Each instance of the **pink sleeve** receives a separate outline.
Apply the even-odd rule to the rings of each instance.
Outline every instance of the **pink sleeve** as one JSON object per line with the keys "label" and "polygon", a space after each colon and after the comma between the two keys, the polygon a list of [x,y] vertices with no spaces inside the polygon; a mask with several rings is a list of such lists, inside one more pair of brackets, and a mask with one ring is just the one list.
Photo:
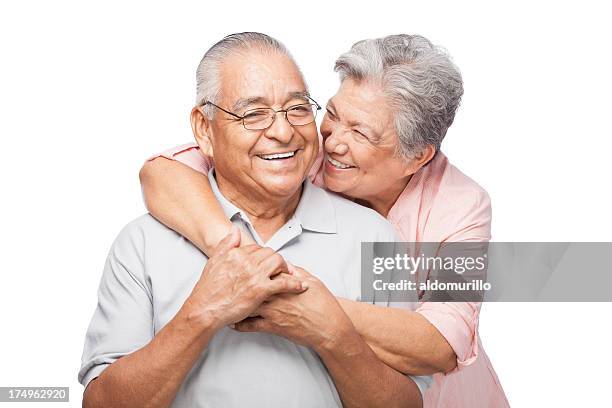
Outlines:
{"label": "pink sleeve", "polygon": [[471,364],[475,361],[478,356],[478,321],[479,317],[480,303],[460,302],[423,302],[416,311],[422,315],[445,337],[457,356],[457,368],[451,372],[458,370]]}
{"label": "pink sleeve", "polygon": [[309,172],[308,177],[311,182],[318,187],[325,188],[323,177],[324,156],[323,143],[322,137],[319,133],[319,147],[317,156],[314,163]]}
{"label": "pink sleeve", "polygon": [[315,161],[308,175],[309,180],[315,185],[322,188],[325,188],[323,177],[324,155],[320,152]]}
{"label": "pink sleeve", "polygon": [[[425,317],[447,340],[457,356],[457,368],[451,372],[458,370],[470,365],[477,359],[479,347],[478,341],[478,325],[480,308],[481,304],[476,302],[423,302],[416,311]],[[485,190],[479,191],[475,200],[467,200],[463,202],[472,202],[462,214],[458,214],[460,221],[448,223],[454,226],[453,231],[444,242],[488,242],[490,238],[491,216],[491,206],[489,197]]]}
{"label": "pink sleeve", "polygon": [[177,146],[154,155],[147,159],[149,161],[161,156],[171,160],[175,160],[180,162],[203,174],[207,174],[210,169],[214,166],[214,162],[212,158],[208,157],[201,153],[199,146],[195,143],[190,143],[178,146]]}

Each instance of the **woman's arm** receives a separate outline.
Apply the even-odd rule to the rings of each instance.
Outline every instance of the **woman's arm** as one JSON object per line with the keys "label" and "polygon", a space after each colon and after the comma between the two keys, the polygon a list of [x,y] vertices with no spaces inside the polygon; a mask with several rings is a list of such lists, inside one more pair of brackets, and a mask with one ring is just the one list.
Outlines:
{"label": "woman's arm", "polygon": [[434,373],[451,371],[457,366],[457,357],[450,345],[440,332],[419,313],[395,308],[384,307],[338,298],[342,307],[353,323],[359,333],[382,361],[399,372],[415,375],[429,375]]}
{"label": "woman's arm", "polygon": [[[161,156],[145,163],[140,172],[140,177],[146,206],[152,215],[165,225],[183,235],[206,254],[210,254],[217,244],[230,230],[231,224],[223,212],[213,193],[207,177],[202,171],[207,170],[206,164],[198,171],[178,161]],[[437,372],[447,372],[456,367],[457,357],[447,341],[433,325],[419,313],[390,308],[382,308],[367,304],[339,299],[342,306],[353,322],[359,332],[384,363],[401,372],[414,375],[427,375]],[[242,242],[250,243],[251,239],[243,234]],[[201,221],[206,219],[206,225]]]}
{"label": "woman's arm", "polygon": [[[210,255],[219,242],[229,233],[232,225],[225,215],[212,190],[206,174],[201,173],[178,161],[160,156],[145,163],[140,171],[140,178],[146,207],[151,214],[162,223],[182,235],[206,254]],[[242,244],[248,244],[253,241],[243,233]]]}
{"label": "woman's arm", "polygon": [[[201,153],[197,144],[189,143],[174,147],[148,160],[140,170],[140,178],[145,204],[151,215],[168,227],[182,235],[209,256],[220,240],[229,233],[231,225],[211,189],[207,174],[214,164],[212,160]],[[323,187],[322,168],[323,161],[322,140],[319,134],[319,150],[317,158],[308,175],[311,181],[318,186]],[[254,240],[242,230],[241,245],[255,244]],[[206,229],[204,230],[202,219],[206,219]]]}

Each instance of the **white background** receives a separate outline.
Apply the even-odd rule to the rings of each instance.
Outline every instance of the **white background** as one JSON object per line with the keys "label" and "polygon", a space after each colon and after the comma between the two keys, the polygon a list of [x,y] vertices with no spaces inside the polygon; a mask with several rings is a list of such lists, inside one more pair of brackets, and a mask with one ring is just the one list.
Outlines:
{"label": "white background", "polygon": [[[144,212],[137,174],[145,157],[169,146],[191,141],[188,115],[194,99],[194,71],[205,50],[223,36],[236,31],[263,31],[285,42],[301,65],[315,98],[324,104],[337,88],[337,77],[332,70],[334,59],[358,40],[395,33],[419,33],[447,48],[464,74],[465,98],[442,148],[454,164],[490,191],[494,212],[494,240],[610,241],[612,200],[610,192],[610,119],[611,73],[609,13],[598,5],[537,4],[510,2],[506,5],[376,1],[346,3],[305,1],[251,2],[224,1],[163,4],[156,2],[3,2],[0,9],[0,162],[2,224],[0,282],[0,386],[71,386],[71,405],[80,406],[82,388],[76,380],[86,327],[96,304],[96,290],[108,248],[123,225]],[[612,304],[485,304],[481,319],[481,337],[513,407],[563,406],[600,406],[608,404]]]}

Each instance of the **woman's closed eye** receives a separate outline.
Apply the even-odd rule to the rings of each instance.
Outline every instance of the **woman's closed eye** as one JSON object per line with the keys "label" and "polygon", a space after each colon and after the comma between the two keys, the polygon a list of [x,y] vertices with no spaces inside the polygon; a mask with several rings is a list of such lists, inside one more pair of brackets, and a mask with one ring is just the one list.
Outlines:
{"label": "woman's closed eye", "polygon": [[352,129],[353,134],[357,136],[360,139],[364,141],[372,142],[372,139],[367,135],[361,131],[357,129]]}
{"label": "woman's closed eye", "polygon": [[335,115],[333,111],[332,111],[328,108],[326,108],[326,113],[328,114],[329,118],[335,121],[337,120],[337,116]]}

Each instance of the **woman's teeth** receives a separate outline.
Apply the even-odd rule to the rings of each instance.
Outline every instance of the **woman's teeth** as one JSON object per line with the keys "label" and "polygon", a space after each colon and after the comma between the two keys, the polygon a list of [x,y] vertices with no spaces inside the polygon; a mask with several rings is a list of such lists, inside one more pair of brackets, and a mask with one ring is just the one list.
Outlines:
{"label": "woman's teeth", "polygon": [[329,156],[327,156],[327,159],[334,167],[342,169],[345,169],[354,167],[338,161],[336,160],[335,160]]}
{"label": "woman's teeth", "polygon": [[275,154],[259,155],[260,158],[268,160],[278,159],[282,159],[291,157],[295,155],[295,151],[292,152],[280,153]]}

